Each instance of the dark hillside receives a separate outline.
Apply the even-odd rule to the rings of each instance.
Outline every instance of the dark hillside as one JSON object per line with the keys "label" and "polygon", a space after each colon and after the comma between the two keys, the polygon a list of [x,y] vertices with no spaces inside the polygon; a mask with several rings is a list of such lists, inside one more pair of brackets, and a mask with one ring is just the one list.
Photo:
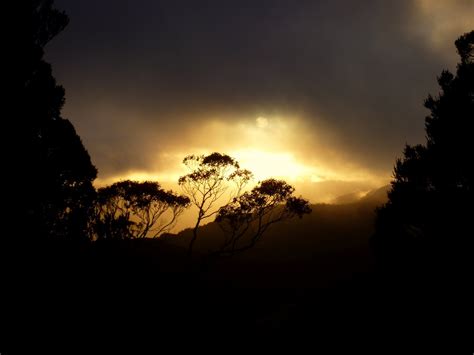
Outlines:
{"label": "dark hillside", "polygon": [[[215,268],[217,274],[227,279],[229,271],[244,284],[277,287],[299,286],[306,287],[320,287],[338,280],[352,278],[354,274],[368,272],[373,264],[373,260],[369,245],[369,239],[373,232],[373,223],[375,216],[375,208],[382,203],[387,191],[385,187],[371,192],[356,202],[342,205],[316,204],[312,206],[313,211],[309,216],[284,222],[272,227],[255,247],[242,254],[219,261],[219,267]],[[224,233],[217,224],[211,223],[202,227],[196,246],[196,251],[205,254],[218,248],[223,239]],[[186,230],[176,235],[165,236],[164,241],[171,245],[185,247],[191,238],[191,230]]]}

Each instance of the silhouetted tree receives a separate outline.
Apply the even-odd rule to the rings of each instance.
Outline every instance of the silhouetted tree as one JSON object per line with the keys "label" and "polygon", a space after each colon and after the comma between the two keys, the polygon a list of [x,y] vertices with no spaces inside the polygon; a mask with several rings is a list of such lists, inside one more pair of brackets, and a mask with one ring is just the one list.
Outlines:
{"label": "silhouetted tree", "polygon": [[230,255],[250,249],[258,242],[271,225],[297,216],[301,218],[305,214],[311,213],[311,209],[308,201],[302,198],[293,196],[294,190],[292,186],[281,180],[268,179],[261,182],[249,192],[245,192],[241,196],[234,198],[232,202],[219,209],[216,220],[226,233],[226,240],[218,251],[213,254],[218,255]]}
{"label": "silhouetted tree", "polygon": [[130,239],[150,237],[155,238],[168,231],[174,227],[178,218],[189,205],[190,201],[186,196],[177,195],[170,191],[163,190],[158,183],[149,181],[139,182],[127,180],[115,183],[110,186],[98,189],[96,205],[96,217],[92,227],[96,239]]}
{"label": "silhouetted tree", "polygon": [[474,194],[474,147],[473,143],[474,121],[474,31],[462,35],[455,43],[461,59],[455,75],[448,71],[443,71],[438,79],[441,91],[437,97],[429,96],[425,102],[425,107],[430,110],[430,114],[426,119],[426,145],[405,146],[403,158],[396,161],[391,189],[388,195],[390,201],[377,212],[375,244],[393,255],[398,253],[398,259],[410,249],[431,248],[448,251],[452,247],[459,251],[463,249],[472,251],[474,231],[472,220],[474,216],[473,200]]}
{"label": "silhouetted tree", "polygon": [[[240,169],[238,162],[227,154],[213,153],[208,155],[189,155],[184,158],[183,163],[191,172],[188,174],[179,178],[179,184],[190,199],[191,203],[198,208],[198,214],[195,225],[193,229],[193,235],[188,250],[188,256],[191,257],[194,244],[197,238],[198,229],[202,221],[211,217],[217,214],[219,210],[217,205],[227,192],[229,195],[229,199],[239,196],[243,188],[252,177],[251,171]],[[229,192],[229,187],[233,182],[235,189]]]}
{"label": "silhouetted tree", "polygon": [[53,76],[51,67],[43,58],[45,45],[66,27],[68,20],[66,14],[55,9],[51,0],[31,0],[24,3],[25,19],[28,23],[25,29],[26,33],[22,38],[21,49],[25,56],[19,75],[19,110],[17,120],[16,143],[20,147],[18,159],[20,166],[18,176],[28,178],[21,186],[22,212],[28,221],[25,235],[31,236],[60,236],[77,237],[86,236],[87,224],[95,192],[91,182],[96,178],[97,170],[92,164],[88,153],[85,149],[71,122],[61,117],[61,110],[65,101],[63,87],[57,84]]}

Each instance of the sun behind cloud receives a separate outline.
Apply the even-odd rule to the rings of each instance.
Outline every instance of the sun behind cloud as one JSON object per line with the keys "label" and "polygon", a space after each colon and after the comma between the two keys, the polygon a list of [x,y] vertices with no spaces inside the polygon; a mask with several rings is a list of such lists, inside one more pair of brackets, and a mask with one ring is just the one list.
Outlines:
{"label": "sun behind cloud", "polygon": [[267,127],[269,123],[267,118],[263,117],[259,117],[256,119],[256,123],[257,127],[261,128],[265,128]]}
{"label": "sun behind cloud", "polygon": [[319,144],[320,139],[307,129],[302,121],[295,117],[267,116],[258,116],[252,119],[212,119],[200,127],[187,130],[182,133],[182,138],[178,143],[163,149],[167,153],[156,154],[156,162],[167,161],[165,165],[159,164],[140,171],[130,171],[121,175],[98,180],[98,184],[104,184],[117,179],[155,179],[166,185],[174,187],[180,175],[187,173],[182,164],[182,159],[188,154],[208,154],[214,152],[219,152],[227,154],[237,159],[241,167],[248,169],[254,173],[255,183],[270,178],[276,178],[286,180],[298,187],[301,183],[309,184],[327,181],[367,181],[376,185],[380,184],[379,177],[373,175],[362,167],[355,166],[351,161],[332,153],[330,147]]}

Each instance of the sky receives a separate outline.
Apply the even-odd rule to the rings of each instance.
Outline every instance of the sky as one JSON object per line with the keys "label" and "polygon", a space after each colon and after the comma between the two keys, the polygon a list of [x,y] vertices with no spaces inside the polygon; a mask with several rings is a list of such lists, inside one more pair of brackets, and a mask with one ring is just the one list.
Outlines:
{"label": "sky", "polygon": [[405,143],[414,144],[424,142],[424,117],[429,113],[422,105],[428,94],[438,94],[436,78],[444,68],[454,70],[457,60],[454,41],[458,36],[474,28],[474,0],[366,0],[362,1],[336,0],[289,1],[277,0],[171,0],[165,1],[125,0],[55,0],[56,6],[66,11],[70,18],[69,26],[46,47],[48,61],[52,63],[55,77],[66,88],[66,104],[62,112],[75,126],[99,171],[97,186],[128,178],[157,180],[167,187],[175,187],[177,178],[186,172],[181,163],[185,155],[218,152],[235,156],[242,166],[254,171],[257,180],[273,177],[284,178],[295,186],[297,191],[314,202],[327,202],[340,195],[356,191],[365,191],[388,184],[396,158],[401,156]]}

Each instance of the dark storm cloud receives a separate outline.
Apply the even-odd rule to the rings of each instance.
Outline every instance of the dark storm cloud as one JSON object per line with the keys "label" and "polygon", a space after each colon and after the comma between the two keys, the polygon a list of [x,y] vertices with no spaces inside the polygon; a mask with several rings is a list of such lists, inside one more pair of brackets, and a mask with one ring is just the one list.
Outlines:
{"label": "dark storm cloud", "polygon": [[389,170],[406,141],[413,143],[423,139],[423,101],[428,92],[436,93],[435,77],[449,63],[416,28],[422,25],[415,1],[402,0],[396,1],[369,0],[363,1],[222,1],[127,1],[57,0],[56,5],[67,12],[72,20],[69,27],[48,49],[56,74],[67,90],[66,113],[76,125],[101,172],[108,174],[147,167],[152,159],[142,152],[168,147],[170,136],[176,144],[183,126],[199,125],[206,117],[250,117],[286,113],[300,115],[315,131],[325,129],[328,137],[318,137],[334,145],[351,159],[377,171]]}

